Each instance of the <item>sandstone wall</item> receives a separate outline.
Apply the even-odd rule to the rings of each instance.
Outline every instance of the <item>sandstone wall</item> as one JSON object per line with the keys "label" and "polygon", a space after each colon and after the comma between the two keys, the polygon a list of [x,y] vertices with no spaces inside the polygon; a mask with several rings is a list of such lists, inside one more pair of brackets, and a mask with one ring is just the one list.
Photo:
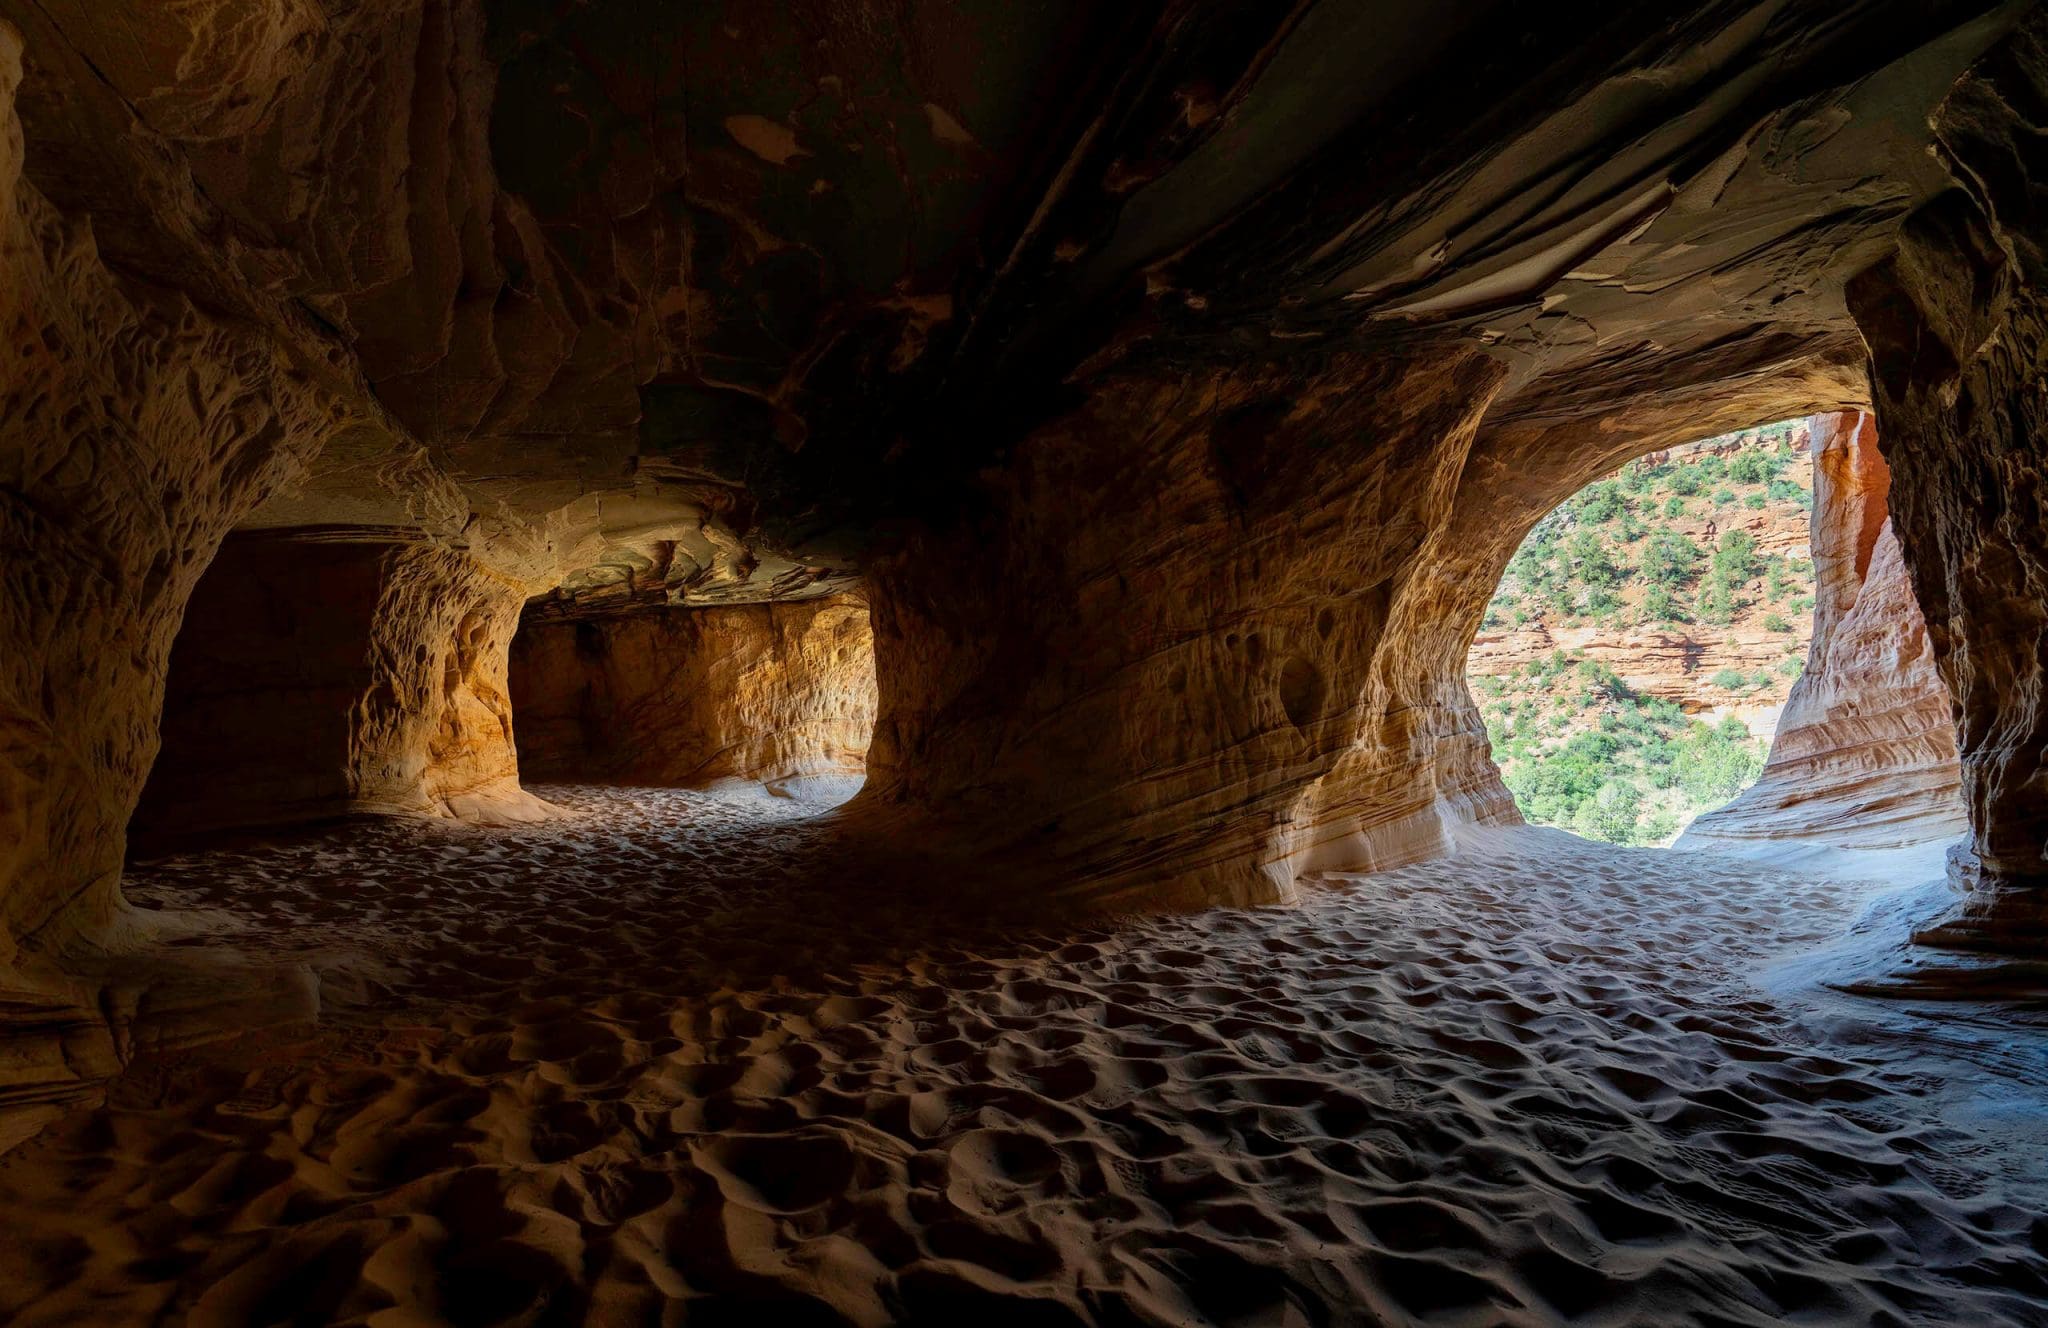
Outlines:
{"label": "sandstone wall", "polygon": [[519,760],[528,780],[682,786],[731,777],[775,784],[818,776],[860,776],[876,716],[874,652],[866,603],[855,595],[790,603],[660,609],[572,621],[531,621],[515,636],[511,657],[511,694],[519,719]]}
{"label": "sandstone wall", "polygon": [[0,583],[0,973],[24,943],[59,949],[73,938],[103,940],[124,911],[117,888],[126,826],[154,754],[165,663],[186,597],[229,527],[326,442],[368,426],[327,391],[320,366],[309,365],[263,325],[199,308],[186,296],[111,272],[101,261],[92,227],[61,215],[21,178],[25,147],[13,110],[23,52],[14,31],[0,22],[0,428],[0,542],[9,562]]}
{"label": "sandstone wall", "polygon": [[353,813],[440,815],[476,820],[533,819],[547,809],[520,790],[504,672],[506,650],[523,598],[522,589],[461,552],[428,541],[362,532],[330,532],[323,535],[246,534],[229,540],[198,586],[173,649],[162,723],[162,747],[136,815],[136,832],[151,839],[209,830],[302,822]]}
{"label": "sandstone wall", "polygon": [[1484,732],[1454,670],[1410,667],[1412,635],[1431,610],[1453,496],[1477,423],[1503,376],[1498,365],[1467,350],[1411,358],[1327,356],[1192,374],[1169,367],[1094,384],[1084,404],[1023,440],[1006,470],[989,476],[974,516],[913,531],[871,569],[880,707],[866,790],[850,812],[886,842],[963,846],[990,872],[1023,871],[1048,890],[1097,904],[1251,902],[1291,897],[1302,870],[1388,864],[1441,850],[1456,823],[1513,818],[1512,804],[1484,755]]}
{"label": "sandstone wall", "polygon": [[1886,508],[1890,479],[1870,416],[1850,411],[1814,420],[1814,501],[1815,620],[1808,665],[1788,698],[1764,772],[1758,782],[1729,805],[1698,818],[1676,847],[1773,852],[1807,843],[1876,851],[1951,839],[1968,829],[1959,794],[1960,771],[1950,703]]}
{"label": "sandstone wall", "polygon": [[1963,916],[1933,939],[1998,949],[2048,949],[2048,631],[2048,348],[2048,212],[2037,183],[2048,178],[2048,14],[2034,9],[2021,29],[1998,44],[1954,87],[1935,117],[1937,151],[1957,185],[1910,218],[1896,253],[1849,287],[1850,308],[1869,344],[1881,442],[1893,474],[1891,511],[1939,669],[1954,697],[1964,797],[1972,828],[1965,877],[1974,887]]}

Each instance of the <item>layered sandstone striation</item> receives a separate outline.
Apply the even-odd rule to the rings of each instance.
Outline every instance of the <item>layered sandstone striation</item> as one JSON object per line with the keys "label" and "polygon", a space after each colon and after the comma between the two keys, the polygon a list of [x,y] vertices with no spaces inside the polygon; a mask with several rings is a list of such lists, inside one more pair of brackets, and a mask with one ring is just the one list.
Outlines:
{"label": "layered sandstone striation", "polygon": [[2048,145],[2040,107],[2048,103],[2048,15],[2035,9],[2020,30],[1981,60],[1949,93],[1935,118],[1936,150],[1957,186],[1912,216],[1895,253],[1850,287],[1850,307],[1870,346],[1880,437],[1893,476],[1891,509],[1940,673],[1953,696],[1970,837],[1959,877],[1969,891],[1961,916],[1929,937],[1968,948],[2048,948],[2048,627],[2048,506],[2043,502],[2044,438],[2048,438],[2048,218],[2036,181],[2048,178]]}
{"label": "layered sandstone striation", "polygon": [[511,700],[518,716],[518,761],[527,780],[677,787],[737,778],[777,787],[859,779],[874,724],[876,693],[873,644],[866,603],[856,594],[793,603],[673,608],[569,619],[532,614],[513,641],[510,663]]}
{"label": "layered sandstone striation", "polygon": [[1774,854],[1818,844],[1860,850],[1889,850],[1953,839],[1967,828],[1959,793],[1960,774],[1951,704],[1886,510],[1890,478],[1870,415],[1850,411],[1814,420],[1814,507],[1815,615],[1808,665],[1787,700],[1766,766],[1758,782],[1727,806],[1696,819],[1676,847]]}

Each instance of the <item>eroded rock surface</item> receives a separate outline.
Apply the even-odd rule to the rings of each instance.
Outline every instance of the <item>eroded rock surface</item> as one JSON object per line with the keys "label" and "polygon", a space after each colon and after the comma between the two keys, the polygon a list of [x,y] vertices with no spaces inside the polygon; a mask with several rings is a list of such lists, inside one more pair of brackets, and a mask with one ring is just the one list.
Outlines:
{"label": "eroded rock surface", "polygon": [[526,779],[675,787],[738,779],[779,786],[823,777],[851,782],[862,774],[875,716],[874,653],[866,603],[856,595],[790,603],[665,609],[573,619],[532,615],[513,641],[510,672],[521,768]]}
{"label": "eroded rock surface", "polygon": [[520,789],[505,671],[507,649],[523,600],[522,587],[463,553],[432,542],[345,530],[319,538],[255,534],[231,539],[203,578],[173,652],[163,725],[163,748],[137,815],[137,831],[152,837],[317,820],[358,813],[449,815],[479,821],[535,819],[548,809]]}
{"label": "eroded rock surface", "polygon": [[[1902,219],[1954,186],[1928,148],[1928,116],[1980,55],[2011,63],[2023,7],[1986,0],[1719,0],[1684,13],[1622,5],[1568,25],[1540,6],[897,6],[874,3],[498,5],[382,0],[344,6],[1,0],[24,134],[7,139],[9,553],[35,574],[8,578],[6,815],[19,825],[0,861],[5,946],[114,931],[121,829],[149,762],[157,692],[182,606],[226,530],[389,529],[419,560],[384,577],[369,607],[372,699],[346,721],[350,799],[472,809],[510,786],[500,656],[517,601],[541,595],[582,608],[792,601],[869,582],[880,658],[874,787],[852,827],[943,829],[1101,903],[1285,899],[1302,871],[1401,862],[1509,813],[1457,664],[1502,564],[1535,517],[1593,475],[1658,445],[1868,399],[1863,348],[1843,290],[1896,249]],[[2027,685],[2019,640],[1971,646],[1964,750],[2004,793],[1971,797],[1990,862],[2017,862],[2012,827],[2039,825],[2023,743],[1992,736]],[[1902,513],[1899,531],[1919,581],[1977,555]],[[1987,476],[1932,464],[1915,472],[1937,506],[1969,508]],[[1963,233],[1919,225],[1907,252],[1991,254]],[[1999,355],[2032,355],[2023,318]],[[1920,407],[1886,386],[1879,411]]]}
{"label": "eroded rock surface", "polygon": [[1401,690],[1398,653],[1433,544],[1442,538],[1476,424],[1505,375],[1497,363],[1466,349],[1405,361],[1333,356],[1303,379],[1304,366],[1284,360],[1196,378],[1169,367],[1100,384],[1086,404],[1021,443],[1011,466],[989,485],[981,518],[920,535],[875,568],[873,595],[880,706],[866,787],[854,811],[921,841],[956,837],[1051,880],[1050,888],[1107,903],[1132,892],[1182,902],[1286,899],[1311,861],[1356,866],[1406,860],[1443,848],[1445,823],[1512,816],[1511,802],[1485,759],[1478,721]]}
{"label": "eroded rock surface", "polygon": [[1813,424],[1815,611],[1808,665],[1787,700],[1765,769],[1758,782],[1728,806],[1697,818],[1677,846],[1774,854],[1818,843],[1857,850],[1888,850],[1952,839],[1966,830],[1951,704],[1887,511],[1891,480],[1870,415],[1852,412],[1820,417]]}
{"label": "eroded rock surface", "polygon": [[1970,892],[1963,916],[1937,937],[1965,947],[2048,949],[2048,652],[2048,507],[2043,504],[2044,440],[2048,433],[2048,216],[2035,183],[2048,177],[2042,108],[2048,101],[2048,15],[2034,11],[2023,28],[1980,61],[1947,97],[1935,119],[1937,149],[1957,186],[1913,215],[1895,255],[1862,276],[1851,289],[1851,305],[1870,345],[1881,442],[1892,471],[1891,509],[1940,671],[1954,699],[1970,840],[1961,875]]}

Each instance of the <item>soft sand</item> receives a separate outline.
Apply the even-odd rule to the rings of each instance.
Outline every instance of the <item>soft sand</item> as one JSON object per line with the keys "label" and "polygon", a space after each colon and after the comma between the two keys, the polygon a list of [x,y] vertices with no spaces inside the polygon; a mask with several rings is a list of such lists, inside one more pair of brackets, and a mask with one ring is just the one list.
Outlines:
{"label": "soft sand", "polygon": [[1332,884],[1300,909],[1229,910],[1032,935],[909,909],[889,883],[854,890],[807,887],[827,843],[798,803],[757,795],[553,788],[578,820],[506,830],[391,823],[158,862],[133,873],[137,901],[227,910],[247,928],[198,942],[317,968],[328,1008],[319,1030],[254,1036],[134,1069],[102,1111],[76,1113],[0,1161],[0,1319],[25,1324],[250,1323],[1132,1324],[1501,1323],[2048,1323],[2048,1031],[2025,1015],[1855,1000],[1799,980],[1797,960],[1846,927],[1870,889],[1693,855],[1609,849],[1545,831],[1499,832],[1458,859]]}

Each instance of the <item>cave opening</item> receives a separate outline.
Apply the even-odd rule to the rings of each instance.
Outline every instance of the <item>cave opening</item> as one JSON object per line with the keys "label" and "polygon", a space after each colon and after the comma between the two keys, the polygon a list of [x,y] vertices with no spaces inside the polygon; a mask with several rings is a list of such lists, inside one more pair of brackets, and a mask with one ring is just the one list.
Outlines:
{"label": "cave opening", "polygon": [[1700,813],[1730,800],[1760,775],[1779,712],[1806,662],[1814,608],[1809,526],[1812,503],[1810,431],[1801,419],[1656,451],[1581,489],[1538,522],[1510,559],[1467,656],[1467,676],[1487,727],[1494,760],[1525,819],[1609,842],[1666,846]]}
{"label": "cave opening", "polygon": [[1524,820],[1619,845],[1717,850],[1784,859],[1829,851],[1895,855],[1904,871],[1932,872],[1947,844],[1965,831],[1947,689],[1935,670],[1922,618],[1885,508],[1889,476],[1868,414],[1850,412],[1787,420],[1651,452],[1581,489],[1537,522],[1509,560],[1466,656],[1466,676],[1497,767]]}
{"label": "cave opening", "polygon": [[645,604],[625,611],[590,612],[573,597],[542,596],[527,604],[510,650],[509,681],[522,779],[530,786],[587,785],[739,790],[754,789],[824,809],[846,802],[861,789],[876,710],[874,645],[865,597],[857,590],[780,603]]}

